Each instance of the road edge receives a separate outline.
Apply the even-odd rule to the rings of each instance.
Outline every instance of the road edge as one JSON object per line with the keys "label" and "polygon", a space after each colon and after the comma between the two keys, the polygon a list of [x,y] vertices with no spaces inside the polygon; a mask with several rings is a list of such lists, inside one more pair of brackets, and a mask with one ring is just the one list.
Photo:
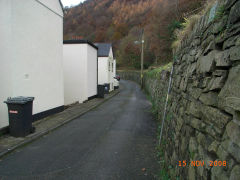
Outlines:
{"label": "road edge", "polygon": [[121,89],[119,89],[112,93],[110,96],[102,100],[102,101],[91,107],[85,111],[80,113],[80,114],[72,116],[73,117],[69,118],[63,122],[53,127],[39,133],[34,136],[30,137],[30,138],[23,141],[18,144],[13,146],[8,149],[1,152],[0,153],[0,159],[1,159],[8,154],[9,154],[16,150],[17,149],[22,147],[32,142],[33,142],[38,139],[45,135],[50,133],[55,130],[61,127],[75,119],[82,116],[83,115],[92,110],[96,108],[101,105],[115,96],[120,93]]}

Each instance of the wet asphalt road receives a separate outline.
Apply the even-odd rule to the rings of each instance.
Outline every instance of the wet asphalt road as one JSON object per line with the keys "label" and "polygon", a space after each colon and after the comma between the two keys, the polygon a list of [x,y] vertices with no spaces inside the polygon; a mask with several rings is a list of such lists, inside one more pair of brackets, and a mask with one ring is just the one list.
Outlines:
{"label": "wet asphalt road", "polygon": [[[128,81],[121,81],[122,90],[119,94],[97,108],[74,120],[62,127],[26,146],[8,155],[0,161],[0,180],[9,179],[13,180],[30,179],[37,179],[42,180],[46,179],[67,180],[73,179],[80,180],[142,180],[155,179],[153,175],[157,173],[158,166],[155,157],[156,129],[156,125],[150,112],[151,105],[136,83]],[[141,170],[146,167],[146,171]]]}

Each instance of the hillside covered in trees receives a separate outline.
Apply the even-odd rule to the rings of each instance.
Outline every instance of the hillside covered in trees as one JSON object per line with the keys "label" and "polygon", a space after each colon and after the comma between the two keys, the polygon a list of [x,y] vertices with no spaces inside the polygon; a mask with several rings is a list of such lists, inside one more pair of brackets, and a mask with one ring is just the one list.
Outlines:
{"label": "hillside covered in trees", "polygon": [[140,67],[140,56],[141,52],[140,45],[133,42],[140,40],[142,29],[144,29],[145,43],[144,51],[145,53],[145,62],[144,66],[147,67],[152,64],[163,64],[172,60],[172,54],[171,45],[174,39],[174,30],[181,27],[185,16],[187,16],[193,12],[197,11],[202,7],[205,0],[88,0],[74,7],[65,8],[64,29],[64,39],[80,38],[87,39],[94,42],[112,42],[115,48],[115,55],[117,59],[118,66],[138,68]]}

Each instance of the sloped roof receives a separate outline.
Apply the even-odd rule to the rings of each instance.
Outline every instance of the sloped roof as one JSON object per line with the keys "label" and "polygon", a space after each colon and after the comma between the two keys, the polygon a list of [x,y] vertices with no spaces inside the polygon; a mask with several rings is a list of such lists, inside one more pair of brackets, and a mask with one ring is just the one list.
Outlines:
{"label": "sloped roof", "polygon": [[65,40],[64,39],[63,44],[88,44],[94,48],[97,49],[99,48],[91,42],[87,40]]}
{"label": "sloped roof", "polygon": [[97,45],[98,49],[98,57],[108,57],[109,55],[110,50],[112,46],[112,44],[110,43],[94,43],[96,47]]}

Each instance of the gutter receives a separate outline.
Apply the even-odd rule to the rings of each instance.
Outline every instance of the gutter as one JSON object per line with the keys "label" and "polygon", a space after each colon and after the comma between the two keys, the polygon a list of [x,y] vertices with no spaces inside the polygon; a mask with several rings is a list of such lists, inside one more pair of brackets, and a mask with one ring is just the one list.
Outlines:
{"label": "gutter", "polygon": [[[64,16],[58,13],[55,11],[53,9],[49,8],[48,6],[38,0],[35,0],[37,3],[41,4],[43,6],[52,12],[60,17],[63,18]],[[61,8],[63,8],[62,5],[60,2]],[[63,9],[62,10],[63,10]]]}

